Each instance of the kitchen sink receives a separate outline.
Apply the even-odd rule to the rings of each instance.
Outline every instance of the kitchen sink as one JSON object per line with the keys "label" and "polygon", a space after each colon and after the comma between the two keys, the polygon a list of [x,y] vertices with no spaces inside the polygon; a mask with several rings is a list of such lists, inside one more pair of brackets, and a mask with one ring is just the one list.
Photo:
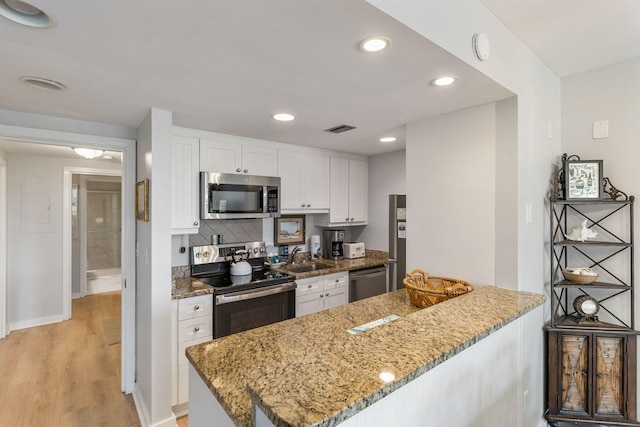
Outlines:
{"label": "kitchen sink", "polygon": [[304,265],[296,267],[285,267],[284,269],[287,271],[295,273],[302,273],[316,271],[331,268],[331,266],[320,264],[307,264],[309,265]]}

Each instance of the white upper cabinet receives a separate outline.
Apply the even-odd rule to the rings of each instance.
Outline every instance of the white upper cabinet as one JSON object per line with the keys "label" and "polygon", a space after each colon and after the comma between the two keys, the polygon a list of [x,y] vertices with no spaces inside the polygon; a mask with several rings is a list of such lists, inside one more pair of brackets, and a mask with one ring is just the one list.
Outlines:
{"label": "white upper cabinet", "polygon": [[277,176],[277,149],[269,147],[264,147],[257,145],[235,142],[219,141],[200,139],[200,171],[268,176]]}
{"label": "white upper cabinet", "polygon": [[199,140],[195,138],[179,136],[172,136],[172,155],[171,206],[172,234],[193,234],[198,232],[200,223],[199,214]]}
{"label": "white upper cabinet", "polygon": [[352,223],[366,223],[368,219],[368,163],[360,160],[349,160],[349,221]]}
{"label": "white upper cabinet", "polygon": [[331,157],[331,184],[330,211],[328,225],[366,225],[368,218],[368,163],[360,160]]}
{"label": "white upper cabinet", "polygon": [[251,175],[270,176],[277,176],[278,170],[278,152],[276,148],[258,146],[243,144],[242,147],[242,173]]}
{"label": "white upper cabinet", "polygon": [[327,212],[329,208],[330,174],[330,157],[325,155],[283,150],[278,150],[278,175],[281,179],[281,210],[290,213],[300,212],[305,213],[318,213]]}

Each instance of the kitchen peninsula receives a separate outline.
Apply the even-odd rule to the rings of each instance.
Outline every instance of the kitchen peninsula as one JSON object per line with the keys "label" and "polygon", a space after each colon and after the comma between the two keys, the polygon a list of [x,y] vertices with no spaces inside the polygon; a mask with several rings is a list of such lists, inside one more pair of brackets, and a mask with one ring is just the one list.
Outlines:
{"label": "kitchen peninsula", "polygon": [[[509,364],[518,362],[509,351],[517,337],[520,318],[543,304],[545,296],[488,286],[429,308],[419,309],[410,304],[405,289],[321,312],[233,335],[188,348],[186,354],[190,362],[189,419],[190,426],[332,426],[343,422],[347,425],[385,425],[378,412],[393,414],[399,410],[392,400],[404,391],[420,385],[424,379],[432,381],[430,387],[441,398],[431,402],[456,417],[455,406],[469,404],[454,390],[474,384],[470,378],[461,378],[461,383],[455,386],[440,383],[445,362],[461,372],[455,365],[457,359],[465,363],[464,354],[471,354],[480,361],[487,358],[472,352],[481,347],[502,374],[483,386],[496,392],[508,376]],[[348,333],[349,329],[393,315],[398,319],[356,334]],[[413,390],[412,395],[428,399],[426,394]],[[407,418],[402,425],[419,425]],[[477,376],[487,375],[480,366]],[[500,394],[490,398],[505,399]],[[540,307],[534,314],[542,316]]]}

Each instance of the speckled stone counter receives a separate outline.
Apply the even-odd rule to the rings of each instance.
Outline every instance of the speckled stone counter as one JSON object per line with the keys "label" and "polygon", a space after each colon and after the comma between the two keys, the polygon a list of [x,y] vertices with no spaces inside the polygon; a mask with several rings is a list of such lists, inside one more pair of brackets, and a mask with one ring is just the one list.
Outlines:
{"label": "speckled stone counter", "polygon": [[[375,267],[382,266],[388,262],[388,252],[376,250],[371,250],[367,249],[365,252],[365,257],[352,259],[347,259],[336,261],[325,259],[315,261],[311,261],[308,263],[317,263],[330,267],[319,270],[302,273],[295,273],[287,271],[287,265],[283,266],[277,269],[279,271],[289,272],[287,273],[294,275],[296,279],[300,279],[346,271],[351,271]],[[299,262],[297,265],[301,265]]]}
{"label": "speckled stone counter", "polygon": [[[254,402],[276,426],[332,426],[348,418],[544,302],[545,296],[485,286],[463,296],[420,310],[410,304],[406,291],[402,290],[355,302],[344,306],[222,338],[187,349],[187,356],[201,378],[235,424],[239,426],[255,426]],[[346,330],[394,314],[401,318],[355,335],[349,334]],[[391,371],[396,379],[386,384],[378,377],[381,371]]]}
{"label": "speckled stone counter", "polygon": [[172,300],[186,298],[213,293],[213,287],[205,284],[191,277],[182,277],[173,279],[175,286],[172,286]]}

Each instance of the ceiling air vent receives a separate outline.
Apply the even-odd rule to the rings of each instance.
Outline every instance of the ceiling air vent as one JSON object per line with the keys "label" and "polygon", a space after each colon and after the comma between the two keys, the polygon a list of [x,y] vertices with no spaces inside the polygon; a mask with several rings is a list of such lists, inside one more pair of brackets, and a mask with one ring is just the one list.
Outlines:
{"label": "ceiling air vent", "polygon": [[354,126],[344,124],[342,125],[336,126],[332,128],[326,129],[324,130],[327,132],[335,133],[336,134],[356,129],[356,127]]}

